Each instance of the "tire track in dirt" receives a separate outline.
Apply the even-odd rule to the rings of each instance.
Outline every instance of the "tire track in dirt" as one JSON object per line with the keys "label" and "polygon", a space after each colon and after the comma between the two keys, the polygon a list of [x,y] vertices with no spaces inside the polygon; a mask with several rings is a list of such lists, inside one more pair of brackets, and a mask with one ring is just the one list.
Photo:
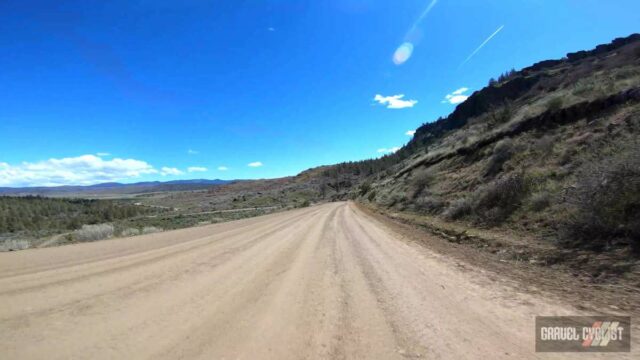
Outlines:
{"label": "tire track in dirt", "polygon": [[[471,266],[459,267],[455,262],[414,243],[405,242],[382,223],[365,214],[348,202],[328,204],[215,225],[107,241],[0,254],[0,357],[10,359],[124,358],[247,359],[404,359],[408,358],[459,359],[600,358],[595,354],[537,354],[533,352],[533,323],[535,315],[577,315],[581,312],[568,304],[553,303],[537,295],[523,293],[504,282],[496,282]],[[617,358],[636,358],[633,354],[617,354]]]}

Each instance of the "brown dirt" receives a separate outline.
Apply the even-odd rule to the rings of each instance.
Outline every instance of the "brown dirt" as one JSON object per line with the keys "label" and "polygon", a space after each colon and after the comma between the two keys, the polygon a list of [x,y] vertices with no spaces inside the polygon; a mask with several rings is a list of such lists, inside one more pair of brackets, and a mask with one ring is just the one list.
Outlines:
{"label": "brown dirt", "polygon": [[[564,302],[519,290],[516,283],[413,242],[350,203],[333,203],[226,223],[129,238],[0,254],[0,357],[8,359],[104,358],[301,359],[391,359],[414,358],[490,359],[567,358],[566,354],[534,354],[534,315],[584,314],[569,301]],[[576,359],[593,358],[592,354],[573,354]],[[622,354],[637,358],[638,346],[634,343],[634,354]]]}
{"label": "brown dirt", "polygon": [[[595,314],[605,313],[623,315],[640,316],[640,285],[638,281],[638,273],[634,271],[622,274],[612,274],[608,277],[595,277],[591,275],[594,269],[615,264],[615,259],[605,258],[606,254],[596,254],[587,251],[571,250],[560,250],[548,244],[543,244],[538,239],[518,235],[467,229],[456,224],[445,223],[421,216],[403,213],[390,213],[369,205],[359,204],[359,208],[364,212],[382,222],[407,241],[413,241],[451,259],[479,267],[491,277],[497,277],[515,284],[524,291],[558,301],[570,301],[583,311],[590,311]],[[551,263],[547,259],[556,259]]]}

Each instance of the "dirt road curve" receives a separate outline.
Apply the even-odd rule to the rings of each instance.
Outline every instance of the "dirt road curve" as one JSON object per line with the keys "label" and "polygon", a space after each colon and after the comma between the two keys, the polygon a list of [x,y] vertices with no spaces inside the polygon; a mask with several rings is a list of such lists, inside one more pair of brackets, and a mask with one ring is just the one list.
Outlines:
{"label": "dirt road curve", "polygon": [[[580,314],[569,306],[519,293],[509,283],[489,279],[482,271],[437,255],[418,245],[401,240],[383,225],[347,203],[330,204],[221,224],[124,239],[0,254],[0,359],[136,358],[169,359],[391,359],[424,358],[432,359],[567,358],[567,354],[534,354],[533,348],[534,315]],[[593,358],[584,354],[573,354],[576,359]]]}

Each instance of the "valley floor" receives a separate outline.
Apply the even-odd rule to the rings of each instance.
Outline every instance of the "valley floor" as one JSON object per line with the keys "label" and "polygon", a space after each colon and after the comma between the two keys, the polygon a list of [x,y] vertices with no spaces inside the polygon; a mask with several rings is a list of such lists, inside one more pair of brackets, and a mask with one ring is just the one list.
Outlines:
{"label": "valley floor", "polygon": [[[466,359],[593,358],[593,354],[534,354],[534,320],[536,315],[592,315],[577,308],[572,298],[561,301],[518,289],[522,286],[482,268],[412,242],[381,221],[351,203],[338,202],[230,222],[128,238],[0,254],[0,352],[4,358],[168,358],[299,359],[303,358],[354,359],[436,358]],[[637,358],[640,344],[632,343],[633,354],[616,354],[616,358]]]}

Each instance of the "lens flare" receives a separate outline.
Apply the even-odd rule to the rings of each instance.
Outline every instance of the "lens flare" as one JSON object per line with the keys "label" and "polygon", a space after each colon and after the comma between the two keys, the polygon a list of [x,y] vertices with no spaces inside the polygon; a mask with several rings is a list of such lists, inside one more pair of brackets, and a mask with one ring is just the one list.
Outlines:
{"label": "lens flare", "polygon": [[411,56],[414,48],[413,44],[409,42],[404,42],[406,43],[401,44],[396,50],[393,56],[393,61],[396,65],[400,65],[406,62]]}

